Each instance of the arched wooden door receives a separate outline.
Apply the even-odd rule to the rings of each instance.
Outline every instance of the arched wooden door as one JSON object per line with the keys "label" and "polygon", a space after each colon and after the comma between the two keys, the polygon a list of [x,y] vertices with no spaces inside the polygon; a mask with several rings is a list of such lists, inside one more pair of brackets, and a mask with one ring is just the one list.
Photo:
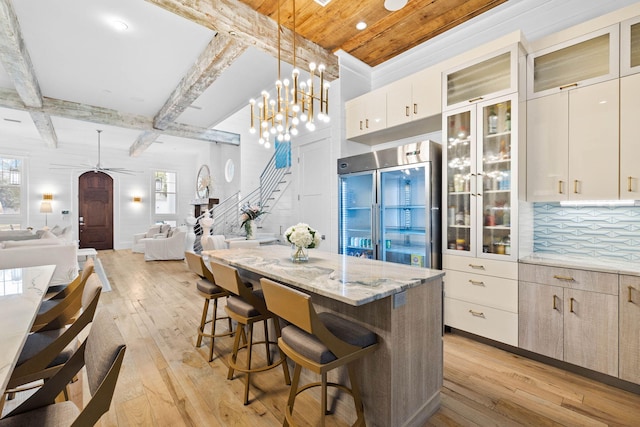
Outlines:
{"label": "arched wooden door", "polygon": [[80,248],[94,248],[98,250],[107,249],[113,249],[113,180],[107,173],[89,171],[82,174],[79,178],[79,244]]}

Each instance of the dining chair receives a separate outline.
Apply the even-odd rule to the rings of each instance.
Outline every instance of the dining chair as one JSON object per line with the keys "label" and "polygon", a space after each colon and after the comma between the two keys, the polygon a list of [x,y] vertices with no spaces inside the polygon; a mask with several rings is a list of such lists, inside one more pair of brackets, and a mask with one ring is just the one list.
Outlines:
{"label": "dining chair", "polygon": [[74,321],[75,317],[82,307],[82,298],[87,280],[94,273],[94,264],[92,259],[88,259],[81,274],[73,281],[53,297],[47,300],[43,301],[41,305],[31,330],[32,332],[59,329]]}
{"label": "dining chair", "polygon": [[[261,290],[256,290],[249,287],[241,280],[237,270],[233,267],[215,262],[210,262],[211,267],[216,284],[232,294],[227,301],[226,310],[229,316],[238,323],[232,352],[229,361],[228,379],[232,379],[235,371],[245,373],[244,405],[249,404],[249,389],[251,374],[268,370],[282,365],[286,385],[291,383],[286,357],[279,348],[280,359],[274,361],[271,356],[270,345],[278,346],[276,341],[269,341],[269,337],[267,321],[272,318],[277,338],[280,337],[280,326],[278,317],[273,315],[267,308]],[[252,366],[252,353],[253,345],[264,344],[266,352],[266,364],[258,367]],[[259,322],[263,322],[264,330],[264,341],[253,341],[253,325]],[[243,365],[238,362],[238,353],[242,350],[246,351],[246,361]],[[245,344],[240,344],[241,337],[245,335],[243,331],[247,328]]]}
{"label": "dining chair", "polygon": [[[209,355],[209,362],[213,361],[214,342],[216,337],[220,337],[233,335],[233,330],[230,316],[218,317],[218,299],[230,295],[228,291],[216,285],[212,272],[208,269],[203,260],[202,256],[193,252],[185,252],[185,256],[189,269],[201,278],[196,283],[196,288],[198,292],[204,299],[204,305],[198,330],[198,337],[196,343],[196,347],[200,347],[202,343],[203,337],[210,338]],[[224,319],[228,320],[228,331],[221,333],[216,333],[216,322]],[[211,299],[213,302],[213,314],[211,319],[207,319]],[[211,333],[205,333],[206,324],[211,324]]]}
{"label": "dining chair", "polygon": [[[357,361],[377,348],[377,335],[361,325],[328,312],[317,313],[309,295],[263,277],[260,281],[268,309],[277,316],[291,323],[283,328],[278,344],[287,357],[295,362],[294,375],[286,408],[283,426],[294,426],[293,411],[296,395],[314,387],[321,387],[321,400],[320,413],[321,425],[325,426],[325,416],[328,412],[327,387],[335,387],[353,396],[357,418],[353,425],[365,426],[364,410],[354,366]],[[346,365],[351,389],[341,384],[327,381],[327,372]],[[299,387],[302,366],[321,376],[320,382],[313,382]]]}
{"label": "dining chair", "polygon": [[[109,410],[126,349],[124,341],[111,315],[104,310],[96,314],[88,336],[61,369],[30,397],[0,420],[0,427],[47,425],[81,427],[93,425]],[[90,395],[89,401],[80,409],[71,401],[55,403],[56,396],[62,392],[75,375],[86,365],[86,378]]]}
{"label": "dining chair", "polygon": [[34,387],[18,388],[39,380],[46,380],[55,375],[70,358],[77,346],[76,338],[93,319],[101,293],[102,287],[101,281],[94,272],[88,279],[82,295],[82,312],[72,324],[58,329],[46,329],[28,335],[15,367],[8,382],[5,393],[11,394]]}

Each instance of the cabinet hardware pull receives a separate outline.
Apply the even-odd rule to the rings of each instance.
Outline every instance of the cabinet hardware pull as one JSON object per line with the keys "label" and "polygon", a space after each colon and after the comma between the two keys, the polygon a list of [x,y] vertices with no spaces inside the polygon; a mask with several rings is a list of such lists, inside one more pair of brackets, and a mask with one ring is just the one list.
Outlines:
{"label": "cabinet hardware pull", "polygon": [[567,89],[573,87],[577,87],[578,85],[578,83],[574,83],[566,85],[559,87],[560,91],[561,90]]}
{"label": "cabinet hardware pull", "polygon": [[417,103],[414,103],[413,106],[414,107],[413,110],[413,114],[418,114],[417,105]]}
{"label": "cabinet hardware pull", "polygon": [[552,277],[559,280],[574,281],[576,280],[572,277],[568,276],[555,275]]}
{"label": "cabinet hardware pull", "polygon": [[559,194],[563,194],[563,182],[564,181],[560,180],[558,182],[558,192]]}
{"label": "cabinet hardware pull", "polygon": [[570,298],[570,311],[571,313],[575,313],[574,308],[574,298],[572,298],[574,297]]}
{"label": "cabinet hardware pull", "polygon": [[480,281],[477,281],[469,279],[468,281],[473,285],[480,286],[485,286],[484,282]]}
{"label": "cabinet hardware pull", "polygon": [[632,178],[630,175],[628,178],[628,192],[632,192],[633,191],[632,188]]}
{"label": "cabinet hardware pull", "polygon": [[553,309],[556,310],[557,310],[557,297],[558,299],[557,295],[554,294],[553,297]]}
{"label": "cabinet hardware pull", "polygon": [[483,265],[472,264],[468,264],[468,266],[474,269],[479,269],[483,270],[485,269]]}
{"label": "cabinet hardware pull", "polygon": [[368,123],[368,119],[365,120],[366,128],[368,129],[369,128]]}
{"label": "cabinet hardware pull", "polygon": [[471,99],[467,102],[472,103],[478,101],[483,100],[483,97],[478,97],[476,98]]}
{"label": "cabinet hardware pull", "polygon": [[485,316],[483,312],[473,311],[475,310],[470,309],[469,312],[473,316],[478,317],[482,317],[484,318]]}
{"label": "cabinet hardware pull", "polygon": [[628,286],[628,302],[633,303],[632,296],[632,292],[633,288],[632,286]]}
{"label": "cabinet hardware pull", "polygon": [[360,130],[363,130],[363,122],[361,119],[359,122],[359,126]]}
{"label": "cabinet hardware pull", "polygon": [[410,115],[410,111],[409,106],[406,106],[405,109],[405,113],[406,117],[409,117]]}
{"label": "cabinet hardware pull", "polygon": [[579,182],[578,180],[574,180],[574,194],[578,194],[578,182]]}

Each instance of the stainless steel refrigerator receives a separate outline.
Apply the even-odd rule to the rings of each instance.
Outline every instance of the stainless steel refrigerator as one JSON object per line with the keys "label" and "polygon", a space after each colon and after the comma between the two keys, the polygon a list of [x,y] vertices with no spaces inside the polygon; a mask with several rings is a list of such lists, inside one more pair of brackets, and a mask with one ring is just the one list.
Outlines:
{"label": "stainless steel refrigerator", "polygon": [[339,253],[348,255],[431,268],[441,268],[441,222],[440,211],[441,189],[441,145],[432,141],[425,141],[338,159],[339,189]]}

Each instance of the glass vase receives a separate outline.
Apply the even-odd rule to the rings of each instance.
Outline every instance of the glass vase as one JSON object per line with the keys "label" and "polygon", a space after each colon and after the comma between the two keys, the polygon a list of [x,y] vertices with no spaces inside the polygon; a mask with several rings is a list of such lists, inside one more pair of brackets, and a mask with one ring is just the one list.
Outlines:
{"label": "glass vase", "polygon": [[309,249],[294,245],[292,245],[291,248],[291,258],[292,262],[296,263],[300,263],[307,262],[309,259]]}
{"label": "glass vase", "polygon": [[254,220],[247,220],[244,225],[245,230],[246,234],[246,240],[255,240],[256,236],[256,225]]}

